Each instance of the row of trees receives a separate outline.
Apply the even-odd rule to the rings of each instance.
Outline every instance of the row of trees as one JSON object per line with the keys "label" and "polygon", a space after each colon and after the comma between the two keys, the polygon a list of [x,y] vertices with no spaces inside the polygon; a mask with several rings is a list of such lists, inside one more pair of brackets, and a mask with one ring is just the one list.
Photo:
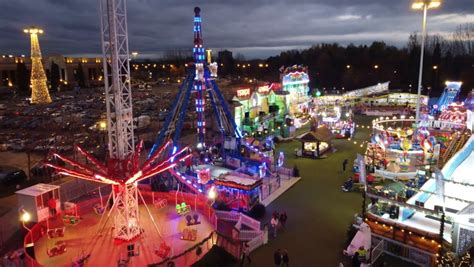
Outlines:
{"label": "row of trees", "polygon": [[[301,51],[295,50],[283,52],[278,56],[272,57],[267,60],[274,69],[278,66],[287,66],[295,64],[303,64],[309,67],[312,87],[323,89],[352,90],[385,81],[391,81],[391,88],[396,88],[405,91],[416,91],[421,47],[421,36],[417,34],[411,34],[406,47],[400,48],[388,45],[380,41],[376,41],[369,45],[350,45],[343,47],[337,44],[320,44]],[[467,94],[474,86],[474,23],[460,25],[453,35],[446,38],[438,35],[428,36],[426,42],[422,85],[425,93],[432,95],[440,95],[446,80],[458,80],[463,81],[463,93]]]}
{"label": "row of trees", "polygon": [[[381,41],[376,41],[369,45],[354,45],[342,46],[338,44],[318,44],[303,50],[293,50],[281,52],[280,55],[268,58],[264,63],[268,63],[269,68],[259,68],[261,60],[246,61],[242,58],[236,59],[234,64],[220,73],[260,80],[278,81],[280,67],[300,64],[308,66],[311,80],[310,88],[316,88],[323,92],[328,92],[333,90],[344,91],[356,89],[375,84],[379,82],[391,81],[391,89],[416,92],[418,81],[421,36],[415,33],[410,35],[407,45],[401,48],[389,45]],[[463,94],[467,94],[474,86],[474,37],[474,23],[460,25],[451,36],[445,37],[438,35],[428,36],[426,41],[422,84],[424,93],[434,96],[441,95],[446,80],[458,80],[463,81]],[[242,64],[251,63],[246,68],[242,68]]]}

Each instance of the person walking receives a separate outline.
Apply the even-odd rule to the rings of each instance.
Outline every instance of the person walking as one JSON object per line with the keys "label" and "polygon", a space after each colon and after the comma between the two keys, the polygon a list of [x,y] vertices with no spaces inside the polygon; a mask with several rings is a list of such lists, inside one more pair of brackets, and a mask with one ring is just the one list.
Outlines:
{"label": "person walking", "polygon": [[285,267],[289,267],[289,260],[288,251],[286,249],[283,251],[282,258],[282,266]]}
{"label": "person walking", "polygon": [[287,215],[286,211],[284,212],[280,215],[280,219],[279,220],[283,228],[285,228],[286,223],[287,219]]}
{"label": "person walking", "polygon": [[271,225],[273,229],[273,237],[276,238],[277,234],[277,229],[279,221],[278,217],[274,216],[273,216],[270,223],[271,223]]}
{"label": "person walking", "polygon": [[250,253],[249,246],[247,242],[244,242],[243,245],[242,252],[242,256],[240,266],[244,266],[245,260],[246,258],[247,260],[249,265],[252,263],[251,259],[249,255]]}
{"label": "person walking", "polygon": [[344,159],[344,160],[342,164],[342,169],[344,173],[346,171],[346,167],[348,163],[348,159]]}
{"label": "person walking", "polygon": [[276,267],[280,267],[282,262],[282,257],[281,250],[279,249],[277,249],[274,254],[273,257],[274,255],[274,263]]}

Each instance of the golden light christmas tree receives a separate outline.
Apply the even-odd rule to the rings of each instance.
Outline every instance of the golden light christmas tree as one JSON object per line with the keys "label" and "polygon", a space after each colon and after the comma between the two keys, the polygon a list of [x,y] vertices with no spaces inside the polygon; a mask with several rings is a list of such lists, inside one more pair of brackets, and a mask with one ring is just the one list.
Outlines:
{"label": "golden light christmas tree", "polygon": [[32,90],[31,101],[32,104],[47,104],[52,102],[47,85],[47,79],[43,68],[41,52],[39,44],[38,35],[43,33],[43,30],[35,27],[30,27],[32,28],[24,29],[24,33],[30,34],[31,44],[31,60],[32,64],[31,75],[31,86]]}

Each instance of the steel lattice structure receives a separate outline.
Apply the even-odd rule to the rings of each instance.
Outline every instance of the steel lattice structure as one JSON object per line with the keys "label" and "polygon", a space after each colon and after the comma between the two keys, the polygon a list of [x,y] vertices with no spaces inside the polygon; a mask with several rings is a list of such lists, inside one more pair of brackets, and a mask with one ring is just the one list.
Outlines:
{"label": "steel lattice structure", "polygon": [[174,167],[178,161],[184,160],[187,156],[183,156],[184,148],[168,157],[162,160],[159,156],[171,143],[167,141],[141,165],[139,163],[140,155],[143,145],[141,141],[135,149],[134,142],[132,104],[132,96],[130,82],[130,75],[126,7],[126,0],[100,0],[101,12],[101,24],[106,100],[109,158],[106,163],[102,163],[80,147],[76,147],[76,150],[92,163],[88,166],[55,153],[52,154],[66,163],[70,167],[63,167],[49,162],[45,164],[56,169],[63,174],[83,179],[112,185],[113,189],[114,233],[115,239],[130,240],[138,236],[142,231],[139,220],[139,208],[138,204],[139,194],[137,187],[138,182]]}
{"label": "steel lattice structure", "polygon": [[33,104],[47,104],[52,102],[47,85],[47,79],[44,70],[42,62],[42,57],[38,38],[38,34],[42,34],[44,30],[34,27],[30,27],[32,28],[22,30],[26,33],[30,35],[31,47],[31,60],[32,64],[31,73],[31,89],[32,87],[31,102]]}
{"label": "steel lattice structure", "polygon": [[[230,150],[234,152],[238,150],[242,136],[232,116],[226,101],[223,96],[218,87],[215,80],[217,76],[217,63],[207,64],[205,57],[205,48],[203,47],[202,30],[202,20],[200,14],[200,7],[194,8],[194,45],[193,49],[194,61],[194,66],[190,68],[188,75],[181,85],[178,95],[174,101],[170,112],[166,118],[163,126],[150,153],[150,155],[168,139],[172,139],[174,144],[178,144],[189,102],[191,101],[191,94],[195,92],[195,103],[197,118],[197,149],[203,149],[206,147],[205,140],[205,130],[206,126],[205,109],[206,92],[209,97],[214,115],[216,119],[223,138],[231,138],[235,139],[235,146]],[[177,149],[175,145],[173,152]]]}

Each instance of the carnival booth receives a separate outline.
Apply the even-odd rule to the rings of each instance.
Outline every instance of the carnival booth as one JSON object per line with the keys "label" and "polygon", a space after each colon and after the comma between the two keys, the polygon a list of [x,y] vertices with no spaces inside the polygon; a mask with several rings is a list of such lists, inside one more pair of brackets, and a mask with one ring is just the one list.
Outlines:
{"label": "carnival booth", "polygon": [[230,208],[239,210],[240,209],[249,210],[259,202],[260,189],[262,185],[262,179],[260,178],[255,179],[254,177],[245,177],[241,175],[226,174],[225,176],[219,177],[213,181],[214,186],[216,186],[218,195],[218,199],[226,204]]}
{"label": "carnival booth", "polygon": [[355,123],[351,120],[341,120],[333,124],[332,132],[335,134],[335,138],[341,139],[348,138],[352,137],[354,133],[355,127]]}
{"label": "carnival booth", "polygon": [[49,216],[52,209],[54,208],[55,211],[59,211],[61,202],[60,201],[60,186],[48,184],[40,183],[18,191],[16,193],[19,209],[22,209],[27,212],[31,215],[30,221],[35,222],[40,222],[46,220]]}
{"label": "carnival booth", "polygon": [[296,151],[297,156],[303,156],[317,158],[321,157],[324,154],[330,150],[331,146],[331,141],[333,137],[332,133],[325,125],[318,127],[317,131],[311,131],[305,134],[299,138],[302,144],[302,149]]}
{"label": "carnival booth", "polygon": [[450,104],[449,104],[446,109],[442,110],[440,115],[438,119],[442,121],[452,122],[456,123],[460,123],[460,125],[466,121],[467,117],[467,112],[463,102],[458,103],[454,102]]}

